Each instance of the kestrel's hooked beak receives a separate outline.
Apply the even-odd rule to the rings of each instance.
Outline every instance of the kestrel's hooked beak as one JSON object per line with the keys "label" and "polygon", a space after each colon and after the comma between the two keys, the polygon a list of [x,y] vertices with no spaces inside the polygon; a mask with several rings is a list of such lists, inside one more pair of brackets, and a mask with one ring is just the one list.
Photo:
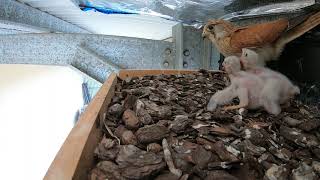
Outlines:
{"label": "kestrel's hooked beak", "polygon": [[202,34],[202,38],[203,40],[208,37],[207,36],[207,35],[204,31]]}
{"label": "kestrel's hooked beak", "polygon": [[222,65],[221,68],[222,71],[225,71],[226,70],[225,65]]}

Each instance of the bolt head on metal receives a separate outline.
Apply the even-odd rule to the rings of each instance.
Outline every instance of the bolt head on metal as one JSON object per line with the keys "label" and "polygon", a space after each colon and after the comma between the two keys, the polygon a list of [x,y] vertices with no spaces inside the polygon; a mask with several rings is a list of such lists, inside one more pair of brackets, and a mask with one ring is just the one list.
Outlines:
{"label": "bolt head on metal", "polygon": [[184,56],[189,56],[190,55],[190,51],[187,49],[183,51]]}
{"label": "bolt head on metal", "polygon": [[163,64],[164,67],[168,67],[169,65],[169,64],[166,60]]}
{"label": "bolt head on metal", "polygon": [[187,62],[183,62],[183,67],[186,68],[188,67],[188,63]]}

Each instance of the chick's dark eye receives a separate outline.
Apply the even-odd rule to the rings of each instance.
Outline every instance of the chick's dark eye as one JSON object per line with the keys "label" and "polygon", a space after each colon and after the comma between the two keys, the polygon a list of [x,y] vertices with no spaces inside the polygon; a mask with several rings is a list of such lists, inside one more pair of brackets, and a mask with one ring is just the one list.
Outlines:
{"label": "chick's dark eye", "polygon": [[208,28],[209,30],[213,30],[213,25],[209,25]]}
{"label": "chick's dark eye", "polygon": [[249,54],[245,53],[245,57],[249,56],[247,55]]}

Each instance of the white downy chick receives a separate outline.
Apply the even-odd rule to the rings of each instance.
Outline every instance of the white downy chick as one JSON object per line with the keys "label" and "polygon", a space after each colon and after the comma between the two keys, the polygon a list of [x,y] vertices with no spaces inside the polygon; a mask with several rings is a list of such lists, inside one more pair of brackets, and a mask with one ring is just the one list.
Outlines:
{"label": "white downy chick", "polygon": [[285,103],[295,96],[295,95],[300,94],[300,90],[298,86],[293,85],[293,83],[284,75],[278,72],[272,70],[263,66],[259,61],[259,59],[258,54],[254,51],[246,48],[242,48],[241,62],[245,71],[252,73],[262,78],[265,83],[266,84],[263,92],[266,97],[271,99],[272,97],[273,101],[278,101],[278,103],[283,104]]}
{"label": "white downy chick", "polygon": [[239,105],[233,106],[228,106],[223,109],[228,110],[243,108],[254,109],[261,107],[265,107],[268,112],[276,115],[279,112],[274,112],[266,108],[266,105],[275,103],[270,101],[267,99],[263,99],[264,97],[260,95],[265,86],[263,80],[254,74],[243,71],[241,69],[240,59],[235,56],[230,56],[224,59],[223,66],[224,69],[227,73],[231,81],[231,85],[224,89],[215,93],[211,98],[208,104],[207,109],[208,111],[212,111],[216,109],[218,105],[224,105],[231,102],[235,97],[238,97],[240,101]]}

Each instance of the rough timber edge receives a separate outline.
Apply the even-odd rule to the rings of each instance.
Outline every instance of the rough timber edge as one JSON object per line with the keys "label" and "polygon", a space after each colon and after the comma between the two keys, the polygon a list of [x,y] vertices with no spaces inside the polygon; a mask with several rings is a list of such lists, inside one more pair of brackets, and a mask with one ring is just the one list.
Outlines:
{"label": "rough timber edge", "polygon": [[[114,94],[115,86],[117,82],[117,77],[124,79],[128,77],[140,77],[146,75],[151,75],[170,74],[174,75],[179,74],[189,74],[199,71],[197,70],[120,70],[118,76],[113,72],[104,83],[94,98],[90,103],[83,114],[80,117],[78,122],[71,131],[56,156],[49,168],[43,180],[69,180],[73,179],[80,180],[88,178],[88,171],[94,162],[93,154],[92,153],[102,137],[102,134],[99,128],[100,119],[104,119],[106,110]],[[222,72],[220,71],[209,71],[212,72]]]}
{"label": "rough timber edge", "polygon": [[[151,69],[139,70],[127,69],[129,70],[120,70],[118,74],[119,78],[124,79],[128,77],[141,77],[145,75],[152,75],[169,74],[175,75],[180,74],[189,74],[194,73],[200,71],[198,70],[179,70],[171,69],[155,70]],[[212,72],[224,72],[222,71],[216,70],[214,71],[209,71]]]}
{"label": "rough timber edge", "polygon": [[56,156],[49,168],[43,180],[56,180],[87,179],[87,174],[86,169],[89,169],[92,164],[94,160],[92,154],[97,144],[101,138],[102,134],[98,127],[99,123],[99,119],[103,118],[105,110],[113,95],[116,82],[117,82],[117,77],[115,73],[112,73],[107,80],[102,86],[94,98],[90,103],[83,114],[80,117],[79,121],[73,128],[66,139]]}

